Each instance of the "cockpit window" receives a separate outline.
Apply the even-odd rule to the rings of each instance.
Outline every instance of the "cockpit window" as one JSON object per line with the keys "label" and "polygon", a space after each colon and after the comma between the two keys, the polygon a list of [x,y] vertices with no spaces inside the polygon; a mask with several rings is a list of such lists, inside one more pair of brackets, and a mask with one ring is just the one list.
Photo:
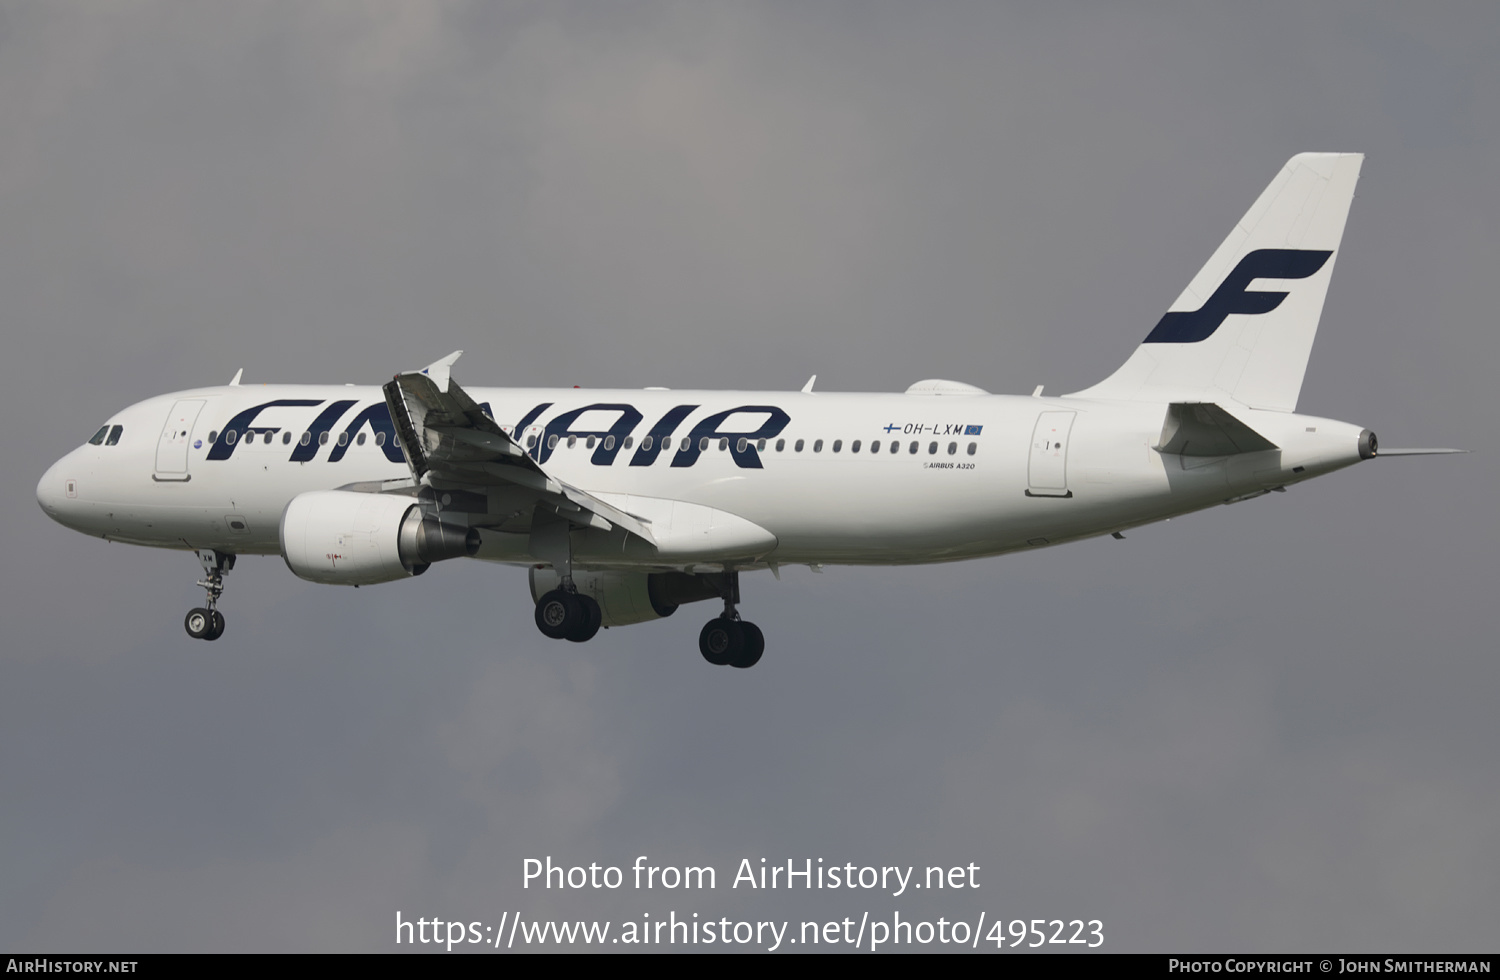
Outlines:
{"label": "cockpit window", "polygon": [[105,442],[105,446],[113,446],[118,443],[123,431],[123,426],[119,425],[114,425],[110,430],[109,434]]}
{"label": "cockpit window", "polygon": [[91,439],[88,440],[88,444],[95,445],[102,445],[105,438],[110,428],[108,424],[98,430]]}

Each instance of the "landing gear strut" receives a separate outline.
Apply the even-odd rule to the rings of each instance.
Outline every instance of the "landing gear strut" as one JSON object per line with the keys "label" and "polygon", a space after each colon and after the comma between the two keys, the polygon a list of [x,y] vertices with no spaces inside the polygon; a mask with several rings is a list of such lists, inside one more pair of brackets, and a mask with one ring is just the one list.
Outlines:
{"label": "landing gear strut", "polygon": [[752,667],[761,659],[765,644],[763,633],[755,624],[741,620],[737,608],[739,600],[739,573],[730,571],[724,574],[721,589],[726,607],[721,616],[709,621],[701,630],[699,640],[700,652],[706,661],[717,666],[727,665],[742,669]]}
{"label": "landing gear strut", "polygon": [[565,520],[549,519],[539,521],[532,527],[530,551],[554,567],[561,579],[560,587],[544,594],[537,601],[534,618],[538,628],[546,637],[582,643],[594,637],[602,625],[602,609],[591,596],[578,592],[572,576],[572,547],[570,526]]}
{"label": "landing gear strut", "polygon": [[196,552],[206,576],[195,584],[205,589],[207,594],[206,607],[195,608],[188,613],[184,623],[186,631],[191,637],[210,641],[218,639],[225,631],[225,618],[215,607],[224,590],[223,575],[234,567],[236,555],[209,550],[200,550]]}

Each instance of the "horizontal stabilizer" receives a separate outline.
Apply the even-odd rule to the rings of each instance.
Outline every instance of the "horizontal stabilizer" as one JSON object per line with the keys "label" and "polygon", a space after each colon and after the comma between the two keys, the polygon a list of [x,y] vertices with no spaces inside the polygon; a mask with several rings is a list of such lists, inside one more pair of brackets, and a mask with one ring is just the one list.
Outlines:
{"label": "horizontal stabilizer", "polygon": [[1200,457],[1224,456],[1272,450],[1278,447],[1215,403],[1178,403],[1169,404],[1157,451],[1166,454]]}

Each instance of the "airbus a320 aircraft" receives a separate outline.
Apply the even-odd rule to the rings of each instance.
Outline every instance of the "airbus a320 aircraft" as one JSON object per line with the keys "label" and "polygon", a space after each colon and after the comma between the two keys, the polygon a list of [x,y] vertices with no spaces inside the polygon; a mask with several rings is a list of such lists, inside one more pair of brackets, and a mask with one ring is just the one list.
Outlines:
{"label": "airbus a320 aircraft", "polygon": [[461,388],[449,374],[459,352],[379,387],[227,385],[161,395],[126,408],[48,470],[36,489],[41,508],[60,524],[110,540],[197,552],[208,601],[185,617],[190,636],[213,641],[225,631],[218,605],[225,575],[241,554],[280,554],[295,575],[319,583],[365,586],[420,575],[434,562],[464,557],[528,566],[537,627],[548,637],[583,642],[600,630],[669,616],[683,603],[719,598],[724,610],[700,631],[699,650],[711,664],[750,667],[763,655],[764,634],[739,614],[741,572],[792,564],[916,564],[993,556],[1102,535],[1275,491],[1370,458],[1458,450],[1378,450],[1375,434],[1352,424],[1294,413],[1363,156],[1307,153],[1290,160],[1124,365],[1092,388],[1061,397],[993,395],[966,383],[926,379],[899,394],[784,392]]}

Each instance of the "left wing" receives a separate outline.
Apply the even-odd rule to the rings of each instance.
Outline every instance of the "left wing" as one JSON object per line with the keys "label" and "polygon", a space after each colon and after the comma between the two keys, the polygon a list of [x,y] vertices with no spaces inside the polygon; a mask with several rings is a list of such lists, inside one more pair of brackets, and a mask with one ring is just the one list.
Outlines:
{"label": "left wing", "polygon": [[471,515],[471,525],[527,531],[538,505],[573,524],[607,530],[616,526],[656,546],[648,523],[546,473],[450,376],[450,368],[463,351],[457,351],[424,369],[400,374],[382,387],[396,433],[416,483],[438,490],[471,491],[485,496],[484,516]]}

